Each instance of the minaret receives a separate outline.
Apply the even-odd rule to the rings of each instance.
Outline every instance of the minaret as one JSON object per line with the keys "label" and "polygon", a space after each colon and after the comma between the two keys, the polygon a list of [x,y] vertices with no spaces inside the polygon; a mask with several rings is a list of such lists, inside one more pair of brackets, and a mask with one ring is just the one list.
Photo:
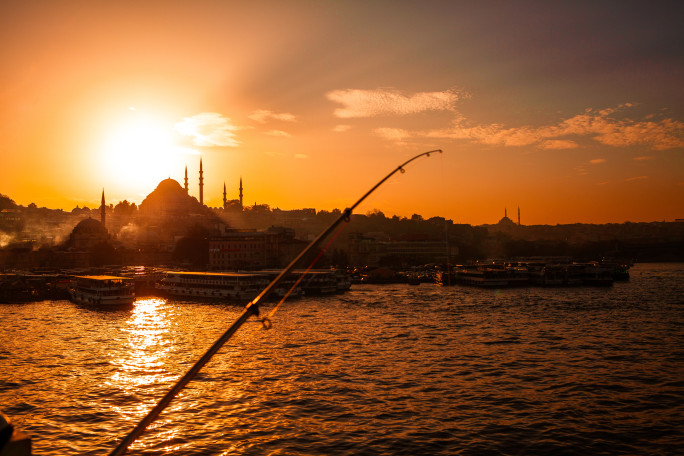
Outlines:
{"label": "minaret", "polygon": [[104,188],[102,191],[101,206],[100,211],[101,209],[101,223],[103,227],[105,227],[106,213],[105,199]]}
{"label": "minaret", "polygon": [[185,170],[185,174],[184,187],[187,195],[188,192],[189,194],[188,176],[187,166],[186,164]]}
{"label": "minaret", "polygon": [[518,205],[518,226],[520,226],[521,225],[520,220],[520,208]]}
{"label": "minaret", "polygon": [[242,178],[240,177],[239,196],[239,201],[241,210],[243,207],[243,189]]}
{"label": "minaret", "polygon": [[504,218],[507,218],[507,208],[505,208],[505,213]]}
{"label": "minaret", "polygon": [[202,163],[202,159],[200,158],[199,179],[199,201],[202,206],[203,204],[203,174]]}
{"label": "minaret", "polygon": [[227,207],[227,200],[226,185],[224,181],[223,194],[223,208],[226,209]]}

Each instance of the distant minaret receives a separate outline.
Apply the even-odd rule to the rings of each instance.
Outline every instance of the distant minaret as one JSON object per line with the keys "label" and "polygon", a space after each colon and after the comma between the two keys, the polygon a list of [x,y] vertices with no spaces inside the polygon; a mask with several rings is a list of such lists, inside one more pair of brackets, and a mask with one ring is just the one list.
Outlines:
{"label": "distant minaret", "polygon": [[185,182],[184,180],[186,194],[189,193],[188,176],[187,166],[186,164],[185,171]]}
{"label": "distant minaret", "polygon": [[507,218],[507,208],[505,208],[505,213],[504,218]]}
{"label": "distant minaret", "polygon": [[105,199],[104,188],[102,191],[101,206],[100,211],[101,209],[101,223],[104,228],[105,226],[106,216],[106,212]]}
{"label": "distant minaret", "polygon": [[521,226],[520,217],[520,208],[518,205],[518,226]]}
{"label": "distant minaret", "polygon": [[202,206],[203,204],[203,174],[202,163],[202,159],[200,158],[199,179],[199,201]]}
{"label": "distant minaret", "polygon": [[243,208],[243,189],[242,178],[240,177],[239,196],[240,209],[241,208]]}
{"label": "distant minaret", "polygon": [[223,208],[226,209],[227,207],[227,200],[226,185],[224,181],[223,194]]}

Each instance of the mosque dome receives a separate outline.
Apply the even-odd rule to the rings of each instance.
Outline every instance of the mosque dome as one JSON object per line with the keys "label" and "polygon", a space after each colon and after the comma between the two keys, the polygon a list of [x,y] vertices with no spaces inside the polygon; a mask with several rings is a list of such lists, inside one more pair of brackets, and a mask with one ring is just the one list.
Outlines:
{"label": "mosque dome", "polygon": [[154,191],[149,194],[143,201],[140,206],[141,213],[146,216],[181,216],[190,213],[202,213],[202,207],[194,197],[189,196],[181,185],[173,179],[169,178],[160,182]]}
{"label": "mosque dome", "polygon": [[181,186],[175,179],[168,178],[161,181],[156,188],[154,192],[173,193],[184,192],[184,190]]}
{"label": "mosque dome", "polygon": [[78,223],[74,228],[73,233],[83,234],[90,233],[94,234],[103,232],[106,233],[106,230],[100,221],[92,218],[87,218]]}
{"label": "mosque dome", "polygon": [[[212,210],[204,205],[194,197],[189,195],[187,187],[182,187],[177,180],[169,178],[161,181],[154,190],[139,205],[137,224],[141,227],[145,227],[141,235],[149,242],[172,242],[176,237],[185,235],[191,227],[198,225],[212,230],[221,224],[221,220]],[[202,175],[200,171],[200,184],[202,183]],[[202,185],[200,185],[200,196],[202,194]]]}
{"label": "mosque dome", "polygon": [[508,216],[505,216],[499,220],[498,224],[501,225],[515,225],[515,221],[514,223]]}
{"label": "mosque dome", "polygon": [[75,250],[88,250],[96,245],[109,240],[109,235],[105,227],[100,221],[91,218],[87,218],[78,223],[71,232],[68,243],[69,247]]}
{"label": "mosque dome", "polygon": [[497,225],[501,226],[502,227],[511,227],[516,226],[516,223],[511,219],[507,216],[507,210],[505,209],[504,213],[504,217],[500,219]]}

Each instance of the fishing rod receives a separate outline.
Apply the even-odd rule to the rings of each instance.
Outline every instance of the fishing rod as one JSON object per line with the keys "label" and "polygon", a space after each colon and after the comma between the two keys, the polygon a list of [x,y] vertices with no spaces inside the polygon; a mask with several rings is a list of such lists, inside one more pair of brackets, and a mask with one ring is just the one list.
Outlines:
{"label": "fishing rod", "polygon": [[[284,269],[269,284],[264,290],[247,304],[234,323],[214,343],[194,365],[176,383],[157,404],[118,445],[109,455],[116,456],[123,455],[127,449],[159,415],[170,403],[173,399],[197,374],[201,369],[252,315],[259,317],[258,303],[265,298],[277,287],[284,277],[292,271],[302,258],[315,248],[340,224],[344,221],[349,222],[353,210],[386,181],[397,172],[405,173],[404,167],[413,161],[424,156],[428,157],[433,153],[442,153],[441,148],[416,155],[400,165],[381,180],[351,206],[345,209],[340,216],[326,229],[320,234]],[[264,328],[268,329],[272,326],[268,316],[260,319]]]}

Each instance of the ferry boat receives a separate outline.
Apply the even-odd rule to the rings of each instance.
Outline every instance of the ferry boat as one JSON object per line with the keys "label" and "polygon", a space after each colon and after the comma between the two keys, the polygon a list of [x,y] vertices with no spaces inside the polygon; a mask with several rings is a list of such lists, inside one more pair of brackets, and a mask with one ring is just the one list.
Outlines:
{"label": "ferry boat", "polygon": [[530,284],[542,286],[566,286],[583,284],[580,275],[582,271],[575,268],[568,264],[558,263],[553,262],[549,263],[541,262],[526,262],[529,273],[529,280]]}
{"label": "ferry boat", "polygon": [[191,272],[167,271],[164,278],[157,282],[156,289],[163,294],[171,296],[197,299],[220,300],[218,299],[248,301],[257,296],[269,283],[268,277],[264,274],[255,273],[211,272]]}
{"label": "ferry boat", "polygon": [[335,269],[332,273],[336,281],[336,293],[344,293],[350,289],[352,284],[351,276],[345,271],[340,269]]}
{"label": "ferry boat", "polygon": [[601,286],[609,286],[613,284],[614,280],[612,274],[612,268],[596,262],[586,263],[580,265],[583,267],[581,278],[584,285]]}
{"label": "ferry boat", "polygon": [[93,275],[91,276],[76,276],[69,292],[70,299],[75,303],[81,304],[109,306],[114,305],[128,305],[133,303],[135,299],[134,286],[132,281],[129,278],[110,275]]}
{"label": "ferry boat", "polygon": [[466,265],[455,268],[455,278],[457,283],[465,285],[484,287],[505,287],[509,286],[509,275],[503,265],[488,264],[484,265],[479,264],[477,265]]}
{"label": "ferry boat", "polygon": [[[295,297],[303,295],[324,295],[338,293],[343,293],[349,290],[352,284],[351,277],[346,271],[337,269],[316,269],[308,270],[296,269],[286,276],[283,282],[283,288],[289,290],[296,280],[300,280],[300,283],[290,296]],[[274,279],[280,272],[279,270],[262,270],[257,272],[268,276],[269,281]],[[277,296],[280,290],[277,289],[273,291]]]}
{"label": "ferry boat", "polygon": [[129,266],[121,268],[119,274],[133,280],[135,287],[135,293],[137,297],[146,296],[154,296],[156,293],[156,285],[165,275],[165,270],[154,267],[136,266]]}
{"label": "ferry boat", "polygon": [[629,270],[633,263],[633,261],[616,258],[605,257],[601,259],[600,264],[611,269],[611,274],[614,281],[625,281],[629,280]]}

